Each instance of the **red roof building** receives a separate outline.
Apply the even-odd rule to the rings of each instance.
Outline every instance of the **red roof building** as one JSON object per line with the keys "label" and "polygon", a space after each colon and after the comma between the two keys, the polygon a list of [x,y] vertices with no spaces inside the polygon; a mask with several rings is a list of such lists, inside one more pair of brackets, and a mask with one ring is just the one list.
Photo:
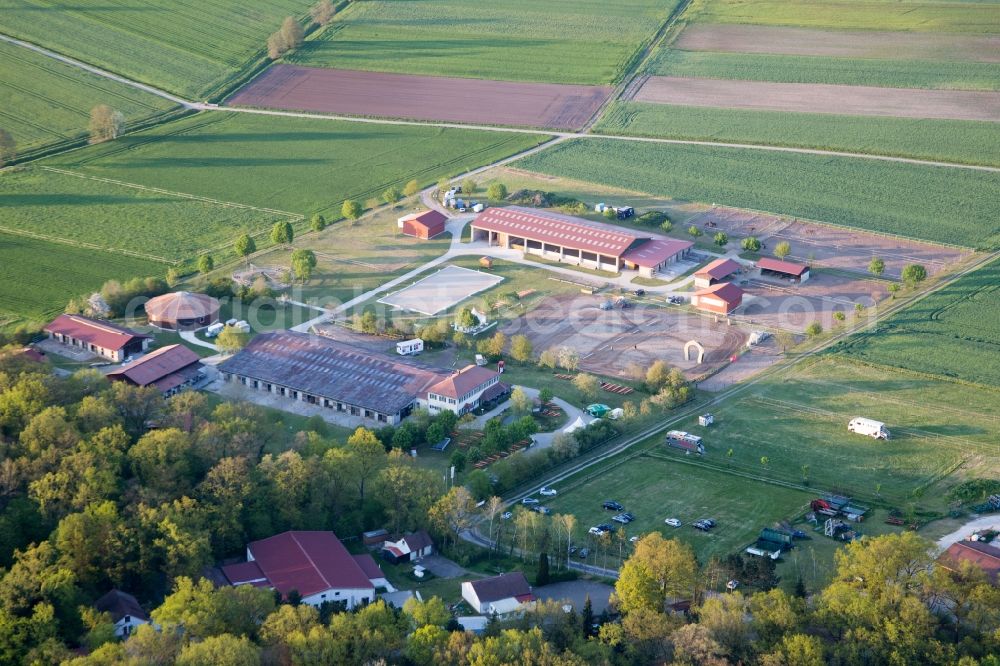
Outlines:
{"label": "red roof building", "polygon": [[59,316],[43,329],[53,339],[68,346],[79,348],[112,361],[119,362],[133,354],[141,353],[148,347],[150,336],[136,332],[121,326],[79,315],[64,314]]}
{"label": "red roof building", "polygon": [[762,277],[771,276],[794,281],[803,282],[809,279],[810,266],[767,257],[758,260],[757,265]]}
{"label": "red roof building", "polygon": [[294,590],[301,596],[303,602],[317,607],[327,602],[343,602],[349,610],[360,604],[373,601],[375,586],[368,574],[382,573],[372,559],[373,570],[367,562],[361,563],[349,553],[333,532],[323,531],[290,531],[247,544],[247,562],[222,567],[223,573],[232,585],[248,584],[276,589],[286,596]]}
{"label": "red roof building", "polygon": [[146,302],[145,309],[149,321],[152,325],[162,328],[174,330],[190,330],[207,326],[217,321],[220,307],[220,302],[213,297],[204,294],[181,291],[161,295],[153,298]]}
{"label": "red roof building", "polygon": [[982,570],[993,585],[1000,585],[1000,548],[989,544],[976,541],[959,541],[948,548],[939,559],[943,566],[952,570],[958,570],[965,561]]}
{"label": "red roof building", "polygon": [[715,284],[723,281],[742,270],[742,266],[737,262],[731,259],[725,258],[720,258],[708,264],[694,273],[694,284],[697,289],[705,289]]}
{"label": "red roof building", "polygon": [[632,248],[625,252],[621,257],[626,268],[637,270],[642,277],[650,277],[670,264],[677,261],[688,253],[693,246],[693,242],[673,239],[653,239]]}
{"label": "red roof building", "polygon": [[444,410],[449,410],[461,415],[479,406],[483,395],[492,388],[500,384],[500,374],[485,367],[469,365],[427,388],[427,402],[428,408],[432,414]]}
{"label": "red roof building", "polygon": [[447,216],[436,210],[427,210],[422,212],[408,215],[398,219],[398,225],[403,234],[425,240],[433,238],[444,232],[447,220]]}
{"label": "red roof building", "polygon": [[114,370],[107,375],[112,381],[126,381],[137,386],[154,386],[166,395],[172,395],[196,383],[203,375],[203,368],[198,354],[183,345],[175,344],[158,349],[128,364]]}
{"label": "red roof building", "polygon": [[718,314],[727,315],[739,308],[742,303],[743,290],[731,283],[722,283],[693,293],[691,301],[692,305],[701,310]]}

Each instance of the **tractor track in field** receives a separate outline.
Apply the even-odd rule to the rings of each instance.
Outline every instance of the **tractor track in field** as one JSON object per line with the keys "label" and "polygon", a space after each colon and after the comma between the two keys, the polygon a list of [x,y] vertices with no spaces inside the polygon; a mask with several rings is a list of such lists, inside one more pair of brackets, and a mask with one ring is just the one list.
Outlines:
{"label": "tractor track in field", "polygon": [[[1000,167],[959,164],[947,162],[852,152],[740,143],[607,135],[587,131],[604,107],[588,122],[583,131],[566,132],[475,124],[366,118],[327,114],[226,107],[188,100],[38,46],[0,33],[0,41],[26,48],[64,63],[171,101],[187,110],[220,113],[245,113],[284,117],[322,119],[358,123],[449,128],[497,132],[543,135],[562,140],[571,139],[591,139],[743,149],[861,159],[946,168],[952,168],[995,173],[1000,173]],[[663,35],[672,23],[669,19],[646,49],[650,49]],[[646,53],[627,81],[632,82],[650,53]],[[629,84],[624,82],[608,100],[617,99]]]}

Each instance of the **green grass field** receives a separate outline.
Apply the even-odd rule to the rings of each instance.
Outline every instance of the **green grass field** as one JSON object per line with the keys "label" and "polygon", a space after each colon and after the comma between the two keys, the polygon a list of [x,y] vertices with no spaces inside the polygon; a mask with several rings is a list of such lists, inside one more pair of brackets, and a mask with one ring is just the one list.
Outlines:
{"label": "green grass field", "polygon": [[24,48],[0,42],[0,96],[4,101],[0,113],[0,125],[14,136],[21,153],[54,143],[86,136],[90,110],[98,104],[108,104],[125,115],[127,122],[146,120],[176,106],[167,100],[80,70]]}
{"label": "green grass field", "polygon": [[743,53],[723,53],[670,50],[661,50],[651,68],[651,73],[667,76],[796,83],[818,83],[903,88],[946,89],[992,91],[1000,90],[1000,64],[948,61],[859,59],[826,57]]}
{"label": "green grass field", "polygon": [[241,232],[259,234],[269,229],[273,222],[287,217],[259,211],[236,208],[78,177],[34,167],[0,174],[0,205],[6,212],[0,228],[22,230],[52,238],[84,242],[105,249],[138,252],[169,263],[191,258],[201,251],[229,244]]}
{"label": "green grass field", "polygon": [[[636,520],[624,528],[628,537],[658,530],[668,537],[677,538],[691,544],[702,563],[712,556],[724,556],[754,541],[762,528],[792,517],[804,510],[812,497],[808,492],[741,479],[737,485],[727,473],[686,464],[684,460],[654,450],[637,457],[619,456],[601,467],[601,471],[555,485],[560,494],[554,498],[539,498],[556,513],[572,513],[578,518],[581,536],[592,526],[605,522],[618,526],[610,520],[615,513],[602,508],[602,501],[615,500],[636,516]],[[714,518],[719,526],[705,534],[689,524],[702,518]],[[669,517],[679,518],[684,524],[680,529],[666,526],[663,521]],[[626,460],[615,466],[617,460]]]}
{"label": "green grass field", "polygon": [[600,120],[594,130],[607,134],[790,146],[897,156],[958,163],[1000,166],[1000,136],[995,123],[988,122],[848,116],[694,107],[634,102],[615,102]]}
{"label": "green grass field", "polygon": [[702,146],[658,144],[636,144],[610,139],[575,139],[515,162],[514,166],[545,174],[601,183],[672,198],[768,211],[873,231],[977,248],[1000,248],[1000,174],[852,158]]}
{"label": "green grass field", "polygon": [[544,136],[413,126],[395,126],[244,114],[213,113],[196,115],[115,141],[49,159],[44,164],[92,175],[221,200],[302,214],[320,212],[337,219],[343,199],[354,198],[363,202],[393,185],[400,189],[412,178],[427,186],[443,176],[453,176],[528,148],[544,140]]}
{"label": "green grass field", "polygon": [[11,326],[22,323],[44,322],[62,311],[70,298],[98,289],[107,279],[122,280],[137,276],[162,275],[166,267],[162,264],[123,255],[0,232],[0,326]]}
{"label": "green grass field", "polygon": [[695,0],[686,15],[699,22],[777,25],[823,28],[923,31],[982,34],[1000,32],[1000,16],[993,2],[954,2],[947,0],[937,2],[878,0],[825,0],[819,3],[808,0]]}
{"label": "green grass field", "polygon": [[154,0],[143,2],[134,0],[9,0],[0,13],[0,31],[137,80],[183,95],[196,97],[221,85],[249,63],[262,55],[268,35],[278,29],[284,17],[304,15],[312,3],[308,0],[270,0],[266,2],[247,3],[234,0]]}
{"label": "green grass field", "polygon": [[988,385],[1000,388],[1000,261],[996,261],[931,294],[917,303],[897,313],[878,326],[878,330],[853,337],[835,350],[859,360]]}
{"label": "green grass field", "polygon": [[331,26],[292,56],[291,61],[305,65],[403,73],[491,79],[583,84],[611,83],[621,76],[638,52],[651,39],[676,5],[678,0],[618,0],[612,4],[598,0],[501,0],[489,3],[460,0],[375,0],[353,3]]}

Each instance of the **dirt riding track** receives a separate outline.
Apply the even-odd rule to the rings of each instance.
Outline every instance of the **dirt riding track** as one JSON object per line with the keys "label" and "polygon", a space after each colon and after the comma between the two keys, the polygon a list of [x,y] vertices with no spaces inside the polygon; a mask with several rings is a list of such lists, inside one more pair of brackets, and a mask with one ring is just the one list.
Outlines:
{"label": "dirt riding track", "polygon": [[635,96],[634,101],[691,106],[851,115],[882,116],[912,118],[1000,121],[1000,93],[945,90],[923,90],[822,84],[784,83],[653,76],[649,78]]}
{"label": "dirt riding track", "polygon": [[673,46],[682,50],[746,53],[757,53],[854,58],[947,60],[965,60],[987,62],[1000,62],[1000,36],[961,35],[920,32],[837,31],[777,26],[710,24],[695,24],[687,27]]}
{"label": "dirt riding track", "polygon": [[690,219],[690,223],[705,229],[706,233],[725,232],[733,238],[755,236],[766,245],[761,254],[765,256],[781,241],[788,241],[792,249],[790,259],[822,267],[867,274],[867,266],[873,256],[881,257],[885,263],[884,277],[898,279],[904,266],[913,263],[923,264],[929,274],[933,275],[969,256],[969,251],[909,240],[866,233],[861,231],[786,219],[771,215],[721,207],[717,207],[705,211]]}
{"label": "dirt riding track", "polygon": [[875,313],[873,306],[886,297],[885,283],[860,277],[813,271],[810,279],[801,285],[778,279],[751,278],[739,284],[745,292],[743,306],[735,318],[756,327],[762,326],[771,329],[781,329],[802,334],[810,323],[818,321],[826,331],[835,325],[834,312],[844,312],[847,317],[854,317],[855,305],[859,303],[866,308],[867,317]]}
{"label": "dirt riding track", "polygon": [[591,118],[611,92],[611,87],[530,83],[422,76],[282,65],[275,65],[228,100],[228,105],[318,112],[334,114],[482,124],[539,127],[566,130],[579,129]]}
{"label": "dirt riding track", "polygon": [[[746,344],[747,334],[740,328],[716,322],[711,318],[662,308],[641,305],[604,311],[598,307],[605,297],[563,295],[546,299],[541,305],[520,318],[505,325],[501,330],[508,336],[523,334],[529,337],[535,349],[540,351],[554,347],[568,346],[579,352],[579,369],[607,376],[630,378],[630,366],[641,368],[642,373],[656,360],[662,360],[683,370],[688,377],[697,378],[726,363],[729,357]],[[705,363],[698,365],[696,355],[689,361],[684,360],[683,345],[691,339],[697,340],[706,350]]]}

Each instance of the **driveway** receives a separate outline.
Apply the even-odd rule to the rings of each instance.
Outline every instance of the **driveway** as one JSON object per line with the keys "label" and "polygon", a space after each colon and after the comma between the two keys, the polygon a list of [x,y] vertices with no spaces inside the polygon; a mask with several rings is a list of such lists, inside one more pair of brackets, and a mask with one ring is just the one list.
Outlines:
{"label": "driveway", "polygon": [[1000,529],[1000,514],[993,514],[975,519],[968,522],[958,529],[951,533],[941,538],[937,541],[937,546],[943,551],[955,543],[962,540],[967,536],[973,532],[989,529]]}
{"label": "driveway", "polygon": [[582,612],[587,596],[589,595],[595,616],[601,613],[609,606],[609,598],[614,588],[608,585],[592,581],[578,580],[551,584],[540,587],[533,588],[532,592],[538,597],[542,599],[560,601],[566,601],[571,604],[576,612]]}
{"label": "driveway", "polygon": [[465,569],[449,559],[437,554],[432,554],[423,558],[423,559],[415,563],[424,567],[437,577],[446,579],[462,577],[467,573]]}
{"label": "driveway", "polygon": [[[533,436],[537,443],[531,448],[535,450],[545,448],[551,445],[555,436],[560,433],[562,428],[574,422],[578,417],[582,418],[586,425],[595,420],[581,409],[574,406],[560,398],[554,396],[553,401],[563,410],[567,418],[561,427],[552,432],[538,433]],[[488,412],[479,416],[473,421],[461,427],[477,429],[483,429],[487,421],[497,416],[510,407],[506,402]],[[541,392],[537,389],[515,384],[514,388],[519,388],[524,391],[527,396],[536,400]]]}

